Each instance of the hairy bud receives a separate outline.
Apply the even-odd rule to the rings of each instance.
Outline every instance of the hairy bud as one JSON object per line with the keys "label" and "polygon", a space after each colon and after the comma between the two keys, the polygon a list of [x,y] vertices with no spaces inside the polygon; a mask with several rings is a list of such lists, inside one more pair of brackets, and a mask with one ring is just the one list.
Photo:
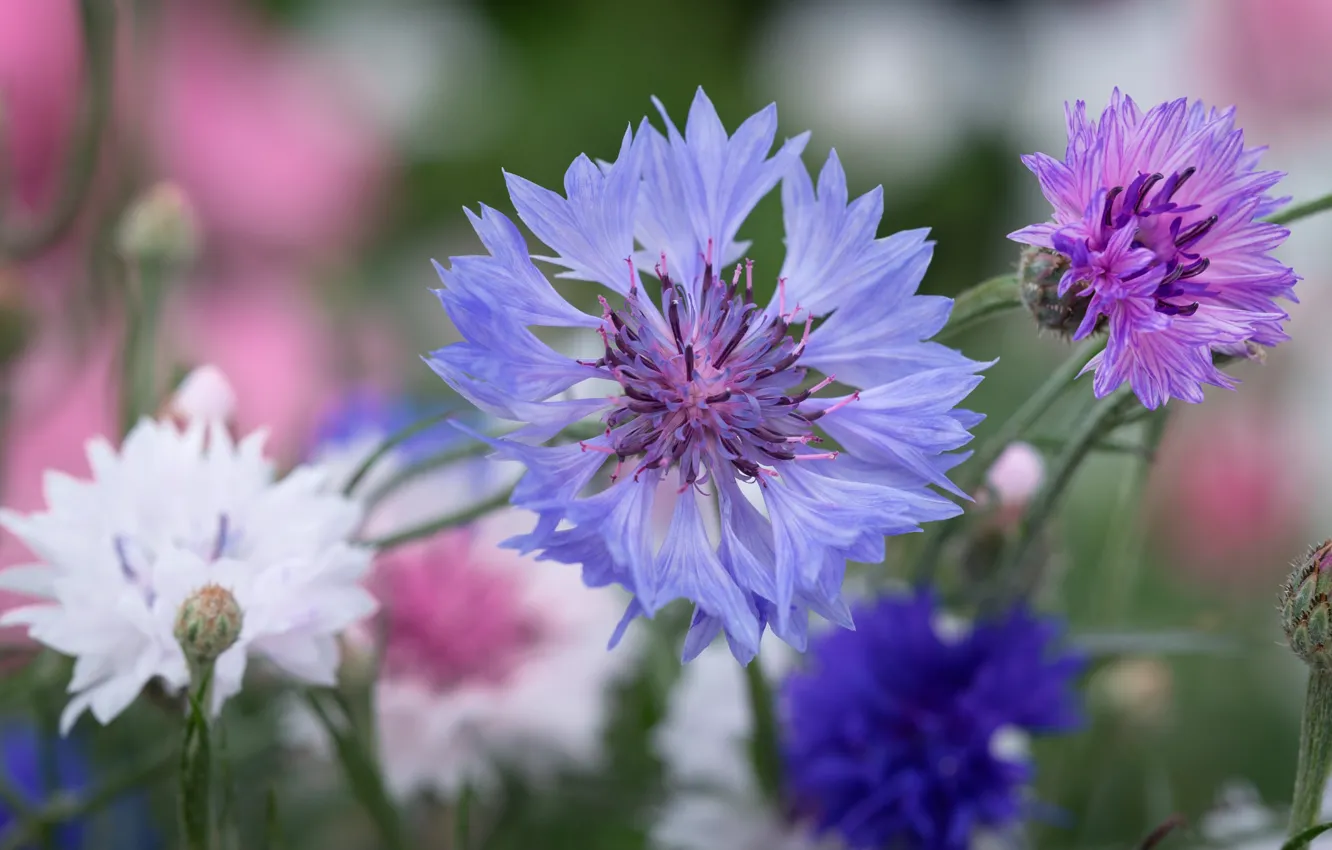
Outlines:
{"label": "hairy bud", "polygon": [[1281,595],[1281,613],[1282,625],[1292,651],[1310,666],[1320,670],[1332,670],[1332,612],[1329,605],[1329,591],[1332,587],[1332,539],[1315,547],[1298,563],[1286,582]]}
{"label": "hairy bud", "polygon": [[232,646],[239,638],[243,625],[243,613],[231,592],[216,584],[209,584],[191,594],[182,604],[178,611],[173,634],[188,657],[202,663],[211,662]]}

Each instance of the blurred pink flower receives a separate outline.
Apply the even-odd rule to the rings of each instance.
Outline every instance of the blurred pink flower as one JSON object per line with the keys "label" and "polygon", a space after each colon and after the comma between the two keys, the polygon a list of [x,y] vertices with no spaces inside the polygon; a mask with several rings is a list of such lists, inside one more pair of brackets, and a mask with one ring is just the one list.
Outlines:
{"label": "blurred pink flower", "polygon": [[373,588],[388,614],[384,653],[386,676],[416,678],[438,690],[464,685],[499,684],[522,661],[523,655],[539,642],[543,626],[536,611],[523,605],[523,589],[516,576],[479,563],[489,557],[512,561],[512,556],[497,549],[488,554],[483,546],[473,550],[473,533],[466,528],[441,534],[424,542],[398,548],[378,558]]}
{"label": "blurred pink flower", "polygon": [[75,0],[0,0],[0,136],[3,140],[3,166],[12,176],[15,193],[24,206],[37,207],[46,201],[67,146],[67,139],[77,113],[82,72],[79,20]]}
{"label": "blurred pink flower", "polygon": [[1016,441],[1007,445],[986,473],[985,486],[975,496],[977,507],[990,507],[993,512],[992,521],[998,528],[1012,529],[1020,521],[1028,503],[1040,489],[1045,477],[1045,465],[1041,453],[1029,443]]}
{"label": "blurred pink flower", "polygon": [[1245,586],[1274,581],[1285,572],[1289,554],[1298,550],[1309,493],[1297,459],[1288,448],[1296,443],[1280,419],[1256,412],[1235,410],[1203,416],[1181,417],[1165,437],[1151,481],[1151,516],[1171,555],[1171,561],[1186,572],[1207,582]]}
{"label": "blurred pink flower", "polygon": [[1195,0],[1195,22],[1204,29],[1191,42],[1199,51],[1197,59],[1210,66],[1224,92],[1224,102],[1237,102],[1245,114],[1279,123],[1297,124],[1312,117],[1326,119],[1332,112],[1332,54],[1326,47],[1332,40],[1332,4],[1322,0]]}
{"label": "blurred pink flower", "polygon": [[386,175],[388,150],[326,64],[235,15],[223,13],[222,4],[178,1],[168,12],[157,78],[161,85],[154,111],[153,143],[163,177],[177,181],[201,212],[210,245],[263,248],[307,254],[328,252],[356,239],[374,218],[374,205]]}
{"label": "blurred pink flower", "polygon": [[236,391],[236,425],[242,433],[262,427],[269,429],[268,451],[280,461],[293,462],[305,454],[319,414],[336,396],[339,355],[346,354],[353,341],[335,345],[332,329],[310,292],[279,269],[257,266],[200,279],[200,287],[178,302],[166,317],[168,345],[188,365],[213,363],[227,376]]}
{"label": "blurred pink flower", "polygon": [[[381,755],[389,787],[401,798],[432,790],[448,799],[465,786],[479,791],[494,790],[499,764],[514,767],[533,780],[549,779],[562,765],[593,765],[602,755],[602,734],[609,712],[609,689],[615,679],[636,662],[636,642],[624,658],[607,650],[607,636],[620,618],[626,599],[607,588],[594,593],[583,585],[577,568],[539,563],[497,545],[528,522],[515,511],[501,511],[470,528],[448,531],[379,556],[369,586],[381,601],[382,668],[375,690]],[[311,729],[294,733],[308,739]]]}

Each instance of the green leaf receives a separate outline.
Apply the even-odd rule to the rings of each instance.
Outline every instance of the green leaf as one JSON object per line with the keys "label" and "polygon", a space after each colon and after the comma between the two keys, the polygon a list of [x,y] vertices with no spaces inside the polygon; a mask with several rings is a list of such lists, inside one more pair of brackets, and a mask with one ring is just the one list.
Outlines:
{"label": "green leaf", "polygon": [[1288,840],[1282,846],[1282,850],[1297,850],[1309,844],[1312,840],[1325,832],[1332,830],[1332,822],[1326,822],[1311,827],[1302,831]]}

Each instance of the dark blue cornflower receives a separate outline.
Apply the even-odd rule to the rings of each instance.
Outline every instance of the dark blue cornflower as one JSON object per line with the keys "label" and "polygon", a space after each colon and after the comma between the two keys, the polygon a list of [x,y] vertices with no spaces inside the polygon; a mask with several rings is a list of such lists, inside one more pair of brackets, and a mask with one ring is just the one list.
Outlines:
{"label": "dark blue cornflower", "polygon": [[[48,742],[54,749],[54,767],[53,786],[48,790],[43,761],[43,743],[30,726],[18,724],[0,725],[0,766],[8,785],[35,805],[41,805],[52,793],[84,791],[89,781],[89,769],[77,745],[72,739],[58,738]],[[81,819],[63,822],[56,830],[56,846],[64,850],[77,850],[82,847],[86,828]],[[5,835],[19,823],[17,816],[0,802],[0,836]]]}
{"label": "dark blue cornflower", "polygon": [[793,805],[811,817],[818,830],[838,834],[850,847],[871,850],[890,847],[965,850],[978,830],[1000,830],[1014,825],[1024,812],[1023,792],[1035,773],[1022,745],[1028,734],[1065,732],[1080,724],[1080,707],[1072,684],[1083,660],[1056,647],[1061,625],[1018,607],[999,620],[981,623],[969,630],[947,624],[931,592],[923,591],[911,596],[885,598],[856,612],[856,632],[833,632],[812,642],[809,668],[788,677],[781,693],[787,792]]}
{"label": "dark blue cornflower", "polygon": [[1274,299],[1296,300],[1293,288],[1299,277],[1270,253],[1286,239],[1289,230],[1262,220],[1287,200],[1268,195],[1283,174],[1257,168],[1263,148],[1246,148],[1232,108],[1220,111],[1182,98],[1144,110],[1116,89],[1098,121],[1088,117],[1084,101],[1067,108],[1068,142],[1063,162],[1041,153],[1023,157],[1054,208],[1053,219],[1009,234],[1012,240],[1058,252],[1066,263],[1057,294],[1072,299],[1085,315],[1073,338],[1080,339],[1105,326],[1108,345],[1083,370],[1095,370],[1094,393],[1101,398],[1127,381],[1145,406],[1155,408],[1173,398],[1201,402],[1203,383],[1232,389],[1236,383],[1213,364],[1213,353],[1245,355],[1251,345],[1272,346],[1288,338],[1282,327],[1288,316]]}
{"label": "dark blue cornflower", "polygon": [[[881,187],[851,201],[838,157],[831,154],[815,186],[799,158],[808,134],[786,141],[770,158],[777,122],[775,105],[758,112],[729,135],[701,89],[681,134],[658,103],[666,133],[644,122],[626,134],[613,164],[579,157],[566,172],[563,195],[506,174],[511,198],[523,222],[547,245],[563,277],[600,284],[600,314],[586,314],[562,298],[535,264],[522,235],[510,219],[489,207],[468,215],[488,254],[452,258],[437,294],[465,341],[434,351],[426,360],[456,391],[495,417],[524,424],[491,445],[527,468],[512,502],[539,515],[535,530],[509,543],[547,559],[582,565],[588,586],[622,585],[635,596],[611,645],[631,621],[681,597],[696,604],[684,658],[691,658],[723,631],[740,661],[753,659],[765,627],[803,651],[809,611],[850,627],[840,588],[847,559],[873,563],[883,559],[884,536],[920,530],[920,523],[956,516],[960,509],[930,487],[958,492],[946,476],[981,416],[953,407],[978,384],[981,365],[929,340],[949,319],[951,299],[915,294],[933,251],[923,229],[876,238],[883,207]],[[771,303],[759,305],[739,229],[757,202],[781,181],[787,253]],[[576,360],[544,341],[561,335],[595,340],[600,356]],[[580,442],[559,441],[561,430],[586,418],[599,423],[603,433]],[[653,529],[663,506],[672,514],[668,529]],[[566,391],[591,380],[592,392]]]}

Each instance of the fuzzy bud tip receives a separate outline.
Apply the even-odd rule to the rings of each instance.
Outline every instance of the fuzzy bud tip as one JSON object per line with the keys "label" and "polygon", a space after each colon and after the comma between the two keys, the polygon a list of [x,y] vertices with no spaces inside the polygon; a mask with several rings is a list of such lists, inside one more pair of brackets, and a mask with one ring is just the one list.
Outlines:
{"label": "fuzzy bud tip", "polygon": [[178,611],[173,634],[187,655],[200,662],[211,662],[236,643],[243,627],[243,612],[231,592],[216,584],[208,584],[191,594],[182,604]]}
{"label": "fuzzy bud tip", "polygon": [[1329,605],[1329,592],[1332,588],[1332,539],[1310,549],[1303,559],[1296,564],[1281,593],[1281,613],[1282,625],[1292,651],[1310,666],[1320,670],[1332,670],[1332,612]]}

